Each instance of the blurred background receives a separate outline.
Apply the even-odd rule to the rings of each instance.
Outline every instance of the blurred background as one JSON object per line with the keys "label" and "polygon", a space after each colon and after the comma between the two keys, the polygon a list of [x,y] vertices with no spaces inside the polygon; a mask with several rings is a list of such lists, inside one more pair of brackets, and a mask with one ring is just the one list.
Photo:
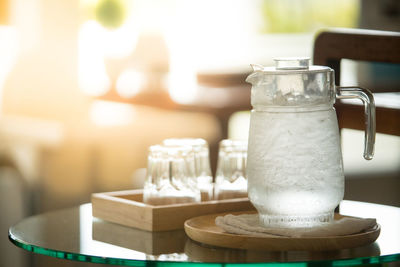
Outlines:
{"label": "blurred background", "polygon": [[[208,140],[214,156],[219,141],[224,138],[247,138],[249,115],[249,87],[243,80],[251,71],[249,63],[272,65],[274,56],[312,56],[314,38],[318,32],[327,27],[359,28],[400,31],[400,2],[395,0],[252,0],[186,1],[178,0],[0,0],[0,250],[0,266],[45,266],[53,264],[73,266],[84,264],[45,258],[40,256],[30,256],[13,246],[6,238],[8,226],[29,215],[90,202],[90,193],[138,188],[142,187],[148,147],[170,137],[199,137]],[[343,153],[346,176],[346,198],[400,206],[400,137],[381,134],[377,136],[375,158],[369,163],[362,158],[364,133],[359,131],[344,129],[342,133]],[[399,91],[400,69],[398,65],[361,62],[343,60],[340,85],[359,85],[379,91]],[[212,156],[214,171],[216,158]]]}

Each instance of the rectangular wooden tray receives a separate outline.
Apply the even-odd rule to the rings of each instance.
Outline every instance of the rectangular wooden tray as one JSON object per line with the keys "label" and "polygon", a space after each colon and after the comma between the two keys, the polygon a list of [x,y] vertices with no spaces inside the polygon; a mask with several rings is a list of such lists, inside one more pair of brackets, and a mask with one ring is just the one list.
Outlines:
{"label": "rectangular wooden tray", "polygon": [[143,199],[142,190],[128,190],[126,191],[121,191],[101,193],[95,193],[91,196],[93,216],[111,222],[148,231],[166,231],[170,230],[183,229],[185,221],[191,218],[203,215],[233,211],[255,210],[253,206],[250,202],[248,198],[238,198],[222,200],[205,201],[198,203],[171,204],[167,205],[160,205],[154,206],[143,203]]}

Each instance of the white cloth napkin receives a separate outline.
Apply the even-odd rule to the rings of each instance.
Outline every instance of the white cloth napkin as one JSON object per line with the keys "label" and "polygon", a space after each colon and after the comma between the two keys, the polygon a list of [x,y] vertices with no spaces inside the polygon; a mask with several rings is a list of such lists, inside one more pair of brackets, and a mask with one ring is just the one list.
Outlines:
{"label": "white cloth napkin", "polygon": [[319,226],[307,228],[267,228],[260,225],[258,214],[249,214],[235,215],[229,214],[224,216],[218,216],[215,220],[216,225],[220,227],[229,233],[255,236],[256,237],[274,237],[278,236],[291,237],[318,237],[337,236],[341,236],[359,233],[365,230],[373,228],[377,224],[375,219],[370,218],[366,219],[353,217],[344,217],[329,223],[324,223]]}

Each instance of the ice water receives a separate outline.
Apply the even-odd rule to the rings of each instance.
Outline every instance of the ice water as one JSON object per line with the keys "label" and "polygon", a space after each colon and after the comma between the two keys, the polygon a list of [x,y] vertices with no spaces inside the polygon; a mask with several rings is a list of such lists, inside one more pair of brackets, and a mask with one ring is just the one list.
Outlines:
{"label": "ice water", "polygon": [[332,108],[327,110],[292,112],[278,112],[252,111],[250,127],[247,169],[248,181],[248,192],[250,200],[259,212],[261,222],[264,226],[273,227],[309,227],[333,220],[334,209],[343,198],[344,190],[344,182],[342,158],[337,121],[335,110]]}

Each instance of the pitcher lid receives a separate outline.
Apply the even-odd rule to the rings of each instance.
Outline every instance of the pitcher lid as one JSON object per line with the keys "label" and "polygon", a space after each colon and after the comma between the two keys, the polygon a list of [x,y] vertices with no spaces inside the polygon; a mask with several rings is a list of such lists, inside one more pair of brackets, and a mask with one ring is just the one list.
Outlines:
{"label": "pitcher lid", "polygon": [[311,72],[309,73],[320,72],[326,72],[332,70],[332,69],[326,66],[310,65],[310,57],[280,57],[278,58],[274,58],[275,66],[265,67],[261,65],[255,64],[251,65],[254,72],[261,72],[267,74],[287,74],[306,73]]}

